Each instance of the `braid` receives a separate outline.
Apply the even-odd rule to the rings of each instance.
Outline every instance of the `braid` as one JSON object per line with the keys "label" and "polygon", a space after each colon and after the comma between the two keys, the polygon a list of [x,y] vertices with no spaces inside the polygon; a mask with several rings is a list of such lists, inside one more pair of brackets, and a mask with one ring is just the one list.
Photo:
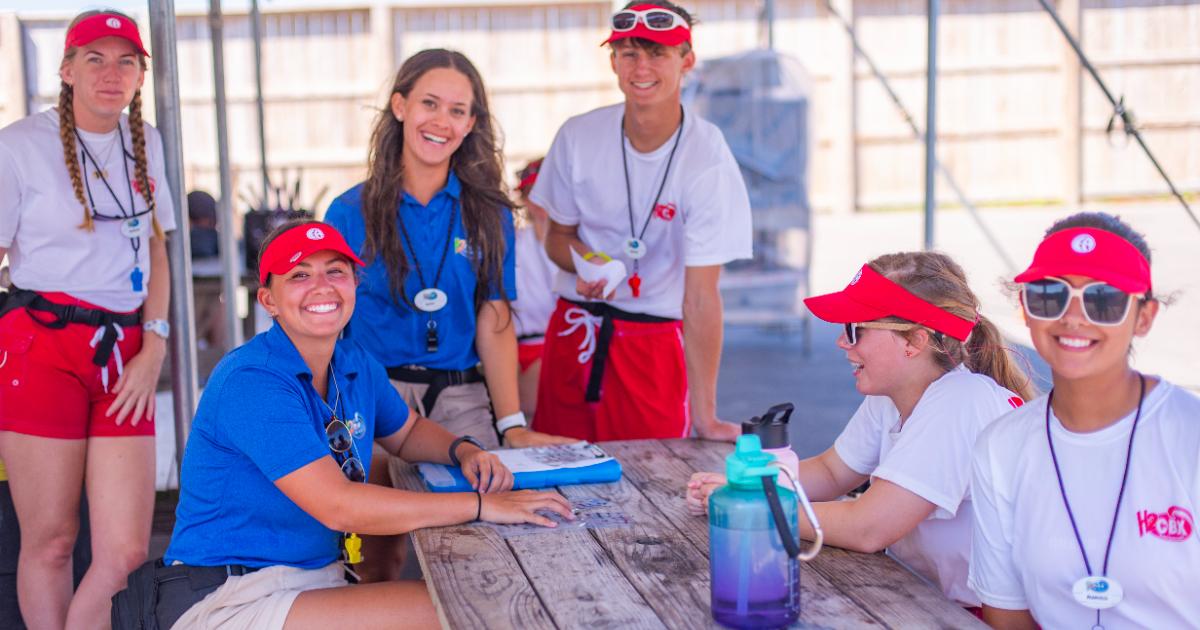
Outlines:
{"label": "braid", "polygon": [[130,134],[132,142],[135,161],[135,176],[140,185],[142,195],[150,212],[154,236],[160,239],[164,238],[164,234],[157,220],[154,197],[149,183],[147,159],[146,153],[144,124],[141,113],[141,92],[139,88],[134,94],[129,107]]}
{"label": "braid", "polygon": [[64,160],[76,198],[82,206],[84,218],[83,222],[79,227],[88,231],[94,231],[93,217],[84,193],[84,187],[76,143],[74,115],[73,110],[73,87],[63,82],[60,89],[58,108],[59,116],[59,131],[64,154]]}

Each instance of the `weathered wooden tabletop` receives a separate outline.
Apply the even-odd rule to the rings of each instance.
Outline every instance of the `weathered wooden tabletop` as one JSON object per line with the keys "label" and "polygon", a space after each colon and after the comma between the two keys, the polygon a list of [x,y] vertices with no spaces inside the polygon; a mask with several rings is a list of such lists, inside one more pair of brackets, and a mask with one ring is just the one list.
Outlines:
{"label": "weathered wooden tabletop", "polygon": [[[564,486],[558,490],[570,499],[601,497],[626,513],[633,522],[631,526],[518,536],[504,539],[492,527],[476,524],[421,530],[413,534],[415,550],[444,627],[456,629],[621,628],[717,628],[710,611],[708,519],[688,514],[683,497],[684,483],[694,471],[721,471],[732,445],[696,440],[602,442],[601,447],[621,461],[624,475],[617,483]],[[974,628],[984,626],[973,616],[884,554],[862,554],[826,547],[814,561],[801,565],[802,611],[798,627]],[[422,489],[414,467],[397,480],[403,488]]]}

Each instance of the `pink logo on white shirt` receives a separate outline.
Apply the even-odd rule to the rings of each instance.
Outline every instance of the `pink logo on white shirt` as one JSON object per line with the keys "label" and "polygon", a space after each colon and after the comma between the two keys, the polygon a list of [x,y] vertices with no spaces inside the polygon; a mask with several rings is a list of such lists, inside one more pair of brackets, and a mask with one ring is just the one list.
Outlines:
{"label": "pink logo on white shirt", "polygon": [[1176,542],[1188,539],[1194,531],[1194,522],[1192,514],[1186,509],[1177,506],[1173,506],[1162,513],[1156,513],[1144,510],[1137,512],[1139,537],[1151,534],[1164,540]]}
{"label": "pink logo on white shirt", "polygon": [[1024,402],[1020,397],[1016,396],[1012,396],[1007,399],[1008,404],[1015,409],[1023,406]]}
{"label": "pink logo on white shirt", "polygon": [[676,216],[677,212],[676,204],[672,203],[657,204],[654,210],[654,214],[663,221],[671,221]]}
{"label": "pink logo on white shirt", "polygon": [[[144,194],[142,184],[140,178],[134,177],[131,182],[134,189],[138,194]],[[150,176],[147,176],[151,194],[156,193],[156,182],[154,178]]]}

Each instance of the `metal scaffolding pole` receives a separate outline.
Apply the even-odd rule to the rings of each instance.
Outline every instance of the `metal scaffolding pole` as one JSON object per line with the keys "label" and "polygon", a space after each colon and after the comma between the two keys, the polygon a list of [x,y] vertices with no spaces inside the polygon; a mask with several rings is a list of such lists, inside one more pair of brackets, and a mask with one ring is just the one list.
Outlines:
{"label": "metal scaffolding pole", "polygon": [[251,0],[250,15],[250,23],[253,43],[255,84],[256,90],[256,102],[258,121],[258,132],[260,144],[260,159],[262,183],[262,197],[263,209],[267,208],[271,187],[268,170],[267,149],[265,134],[265,113],[262,82],[261,17],[257,0]]}
{"label": "metal scaffolding pole", "polygon": [[218,203],[218,211],[220,222],[220,254],[222,270],[222,292],[225,298],[225,317],[228,345],[224,350],[228,351],[241,345],[243,341],[243,331],[237,308],[237,292],[241,290],[237,254],[236,231],[232,200],[233,196],[229,157],[223,48],[223,22],[221,0],[210,0],[209,21],[212,51],[220,192]]}
{"label": "metal scaffolding pole", "polygon": [[148,4],[150,21],[151,43],[154,53],[153,67],[157,126],[163,141],[167,183],[175,209],[176,230],[168,242],[172,291],[170,316],[172,328],[171,343],[171,368],[176,439],[176,465],[180,466],[197,399],[197,374],[194,350],[196,346],[194,314],[192,303],[192,282],[189,229],[184,191],[183,162],[174,6],[173,0],[150,0]]}
{"label": "metal scaffolding pole", "polygon": [[924,183],[925,187],[924,214],[924,248],[928,250],[934,248],[934,215],[936,203],[935,194],[936,188],[936,85],[937,64],[936,60],[937,20],[939,9],[939,0],[927,0],[928,14],[927,39],[927,73],[926,106]]}

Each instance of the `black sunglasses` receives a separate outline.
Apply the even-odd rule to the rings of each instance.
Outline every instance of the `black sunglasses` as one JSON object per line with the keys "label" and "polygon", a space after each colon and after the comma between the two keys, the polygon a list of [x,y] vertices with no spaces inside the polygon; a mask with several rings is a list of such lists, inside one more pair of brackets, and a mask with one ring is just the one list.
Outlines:
{"label": "black sunglasses", "polygon": [[[859,329],[876,329],[898,331],[908,331],[921,327],[917,324],[907,323],[873,322],[858,322],[856,323],[844,323],[844,331],[849,345],[856,345],[860,336]],[[941,335],[934,331],[933,335]]]}
{"label": "black sunglasses", "polygon": [[327,443],[330,449],[335,455],[335,459],[339,461],[342,472],[348,479],[354,482],[366,482],[366,474],[362,463],[357,454],[351,456],[350,452],[356,450],[352,434],[345,422],[340,419],[334,413],[326,427]]}

